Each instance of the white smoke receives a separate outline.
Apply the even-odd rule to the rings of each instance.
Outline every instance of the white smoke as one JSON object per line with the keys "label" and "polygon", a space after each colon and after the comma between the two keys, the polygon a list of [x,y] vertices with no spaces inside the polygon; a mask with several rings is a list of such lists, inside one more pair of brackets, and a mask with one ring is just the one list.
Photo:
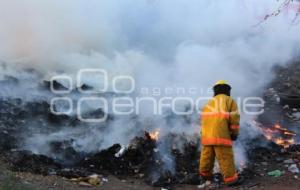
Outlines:
{"label": "white smoke", "polygon": [[[191,0],[187,2],[182,0],[144,0],[140,1],[132,0],[106,0],[100,1],[92,0],[88,2],[81,0],[72,1],[68,0],[41,1],[37,0],[17,1],[0,1],[1,9],[0,53],[2,62],[19,64],[21,66],[35,68],[41,72],[48,73],[62,70],[68,73],[75,73],[79,68],[96,67],[107,69],[113,73],[128,73],[136,77],[141,85],[157,85],[161,86],[174,85],[209,87],[216,79],[224,78],[231,82],[235,93],[239,95],[247,95],[266,83],[266,80],[270,78],[270,68],[275,64],[284,64],[296,55],[299,41],[297,37],[300,27],[291,27],[291,21],[286,13],[271,18],[260,25],[254,26],[263,19],[265,15],[277,9],[282,2],[272,0],[258,1],[207,1]],[[252,85],[248,83],[253,80],[257,82]]]}
{"label": "white smoke", "polygon": [[[125,74],[133,76],[137,83],[137,87],[157,87],[161,88],[181,86],[186,88],[193,87],[208,89],[216,80],[225,79],[233,86],[233,96],[245,96],[259,94],[262,87],[272,79],[272,67],[278,64],[282,65],[287,63],[298,56],[300,40],[299,36],[300,28],[296,26],[291,26],[291,19],[296,13],[285,9],[277,17],[271,17],[258,25],[263,20],[265,16],[279,7],[282,1],[270,0],[229,0],[225,1],[207,0],[80,0],[0,0],[0,61],[11,68],[9,74],[20,75],[20,70],[24,68],[33,68],[47,78],[57,72],[63,72],[74,77],[78,70],[84,68],[98,68],[105,69],[112,75]],[[136,126],[129,122],[117,121],[104,135],[93,130],[87,135],[79,135],[77,129],[67,135],[78,138],[81,149],[92,150],[106,147],[116,142],[126,143],[133,136]],[[178,124],[170,129],[164,129],[164,123],[154,120],[155,125],[168,131],[186,131]],[[54,134],[55,138],[66,138],[60,131],[59,135]],[[199,126],[194,125],[191,131],[196,132]],[[1,74],[7,74],[7,69],[2,69]],[[94,143],[97,139],[103,144]],[[190,96],[195,98],[200,94]],[[35,147],[39,143],[34,142]]]}

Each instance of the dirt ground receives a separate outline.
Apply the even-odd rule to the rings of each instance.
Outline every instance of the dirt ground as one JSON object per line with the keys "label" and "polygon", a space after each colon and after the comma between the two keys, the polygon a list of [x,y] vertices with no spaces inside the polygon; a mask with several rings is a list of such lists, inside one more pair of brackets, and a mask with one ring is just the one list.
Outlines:
{"label": "dirt ground", "polygon": [[[0,184],[1,190],[11,189],[18,190],[28,189],[35,190],[90,190],[104,189],[107,190],[138,190],[142,189],[145,190],[161,190],[164,188],[158,187],[152,187],[144,183],[142,180],[130,178],[124,179],[119,179],[114,176],[106,176],[107,181],[98,186],[87,187],[58,176],[46,176],[36,175],[28,173],[17,172],[13,172],[2,170],[1,173]],[[300,179],[296,179],[293,175],[287,174],[277,178],[265,176],[263,177],[258,177],[240,186],[234,187],[222,187],[217,189],[254,189],[281,190],[281,189],[298,190],[300,189]],[[177,185],[171,188],[177,190],[194,190],[199,188],[197,186],[189,185]],[[204,189],[216,189],[212,187],[208,187]],[[10,177],[6,178],[8,174]]]}
{"label": "dirt ground", "polygon": [[[69,179],[54,175],[50,175],[46,176],[34,174],[27,172],[14,172],[8,169],[7,163],[0,159],[0,190],[82,190],[96,190],[100,189],[111,190],[165,190],[161,187],[153,187],[145,183],[143,179],[139,179],[131,177],[117,177],[113,175],[105,176],[101,176],[102,182],[99,186],[83,186]],[[288,172],[284,164],[278,163],[268,162],[268,165],[259,163],[253,165],[251,169],[255,174],[254,176],[246,180],[242,185],[234,187],[230,187],[223,186],[218,188],[210,186],[203,189],[220,189],[224,190],[229,189],[237,189],[241,190],[248,189],[253,189],[280,190],[284,189],[291,190],[300,190],[300,177]],[[193,190],[200,189],[195,185],[175,185],[167,189],[182,190]],[[268,171],[273,171],[271,170],[278,169],[286,172],[279,177],[272,177],[267,175]]]}

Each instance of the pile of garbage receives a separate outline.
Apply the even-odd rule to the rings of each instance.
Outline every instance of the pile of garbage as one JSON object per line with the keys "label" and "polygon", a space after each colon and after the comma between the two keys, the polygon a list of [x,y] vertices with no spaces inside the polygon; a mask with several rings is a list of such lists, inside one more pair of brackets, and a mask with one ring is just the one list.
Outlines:
{"label": "pile of garbage", "polygon": [[170,169],[170,170],[164,167],[165,162],[170,160],[162,160],[165,158],[157,155],[162,151],[159,144],[165,141],[174,141],[179,138],[184,138],[174,134],[170,134],[160,141],[151,139],[146,131],[144,136],[135,138],[126,146],[121,146],[120,144],[116,144],[108,148],[97,153],[84,155],[75,163],[68,166],[58,162],[51,158],[41,155],[37,155],[27,151],[16,150],[10,151],[5,154],[5,160],[14,171],[23,171],[45,175],[59,175],[70,179],[86,177],[96,174],[100,174],[107,175],[112,174],[116,176],[130,176],[136,178],[143,179],[149,184],[153,186],[163,186],[180,183],[189,184],[198,184],[198,167],[200,151],[199,140],[193,141],[186,140],[183,144],[181,148],[176,147],[172,147],[170,153],[174,161],[174,168]]}
{"label": "pile of garbage", "polygon": [[[28,151],[13,151],[7,152],[5,158],[6,162],[10,164],[11,168],[16,171],[23,171],[45,175],[57,175],[65,177],[81,184],[85,183],[103,183],[103,177],[95,179],[88,177],[96,174],[105,176],[110,175],[118,176],[121,178],[131,177],[141,179],[153,186],[167,187],[177,184],[199,184],[198,167],[200,151],[199,139],[192,141],[183,135],[170,134],[157,140],[152,139],[146,131],[144,136],[136,137],[126,146],[116,144],[102,151],[92,154],[82,155],[78,161],[71,165],[66,165],[46,156],[34,154]],[[258,144],[248,144],[249,149],[248,159],[249,157],[248,165],[240,171],[240,175],[245,179],[251,179],[264,175],[279,177],[286,172],[298,176],[299,174],[299,165],[300,145],[293,145],[287,148],[277,145],[262,136],[254,141]],[[186,139],[181,147],[174,146],[169,147],[173,160],[165,159],[157,154],[161,153],[166,154],[162,148],[160,143],[167,141],[172,142],[173,146],[178,138],[182,138]],[[174,161],[174,169],[165,167],[166,162],[171,162]],[[221,174],[215,174],[216,181],[222,182]]]}
{"label": "pile of garbage", "polygon": [[[26,136],[36,130],[40,130],[57,131],[62,124],[69,127],[76,126],[80,121],[66,115],[54,115],[49,110],[50,105],[46,101],[32,102],[24,102],[20,99],[1,99],[0,104],[0,156],[10,167],[13,171],[22,171],[45,175],[57,175],[62,176],[82,185],[97,185],[106,182],[105,176],[110,174],[122,177],[131,177],[145,180],[149,185],[164,187],[176,184],[199,184],[198,169],[200,151],[199,136],[191,137],[181,134],[168,134],[158,138],[154,138],[147,132],[132,139],[128,145],[115,144],[108,148],[97,152],[89,153],[76,151],[72,146],[72,141],[57,141],[49,142],[50,151],[56,156],[47,155],[39,155],[32,152],[17,149]],[[273,177],[279,177],[288,173],[298,177],[299,173],[299,167],[300,145],[294,144],[285,148],[269,140],[263,135],[258,137],[250,142],[243,141],[244,147],[247,147],[248,157],[248,165],[239,172],[246,179],[267,175]],[[266,112],[257,119],[263,123],[287,123],[286,126],[292,126],[289,122],[294,122],[299,120],[300,108],[296,108],[282,104],[282,93],[291,93],[296,96],[300,92],[297,81],[299,81],[297,76],[289,77],[291,70],[287,69],[278,70],[280,76],[277,80],[286,80],[287,84],[273,82],[264,95],[266,102]],[[215,174],[216,181],[221,181],[222,179],[220,174]],[[55,88],[64,88],[58,84],[55,83]],[[297,67],[300,74],[300,66]],[[47,83],[45,88],[47,89],[49,84]],[[176,144],[180,141],[180,145]],[[29,126],[34,126],[34,129]]]}

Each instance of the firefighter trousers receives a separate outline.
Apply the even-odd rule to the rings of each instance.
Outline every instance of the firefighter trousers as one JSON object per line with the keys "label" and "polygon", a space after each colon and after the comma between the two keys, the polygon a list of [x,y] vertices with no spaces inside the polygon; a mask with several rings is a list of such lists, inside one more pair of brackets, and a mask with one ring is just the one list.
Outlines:
{"label": "firefighter trousers", "polygon": [[201,155],[200,160],[200,165],[199,169],[200,171],[200,175],[206,178],[212,177],[215,159],[216,158],[219,164],[222,175],[225,183],[228,184],[235,182],[238,178],[235,167],[234,162],[234,158],[233,151],[231,146],[213,145],[202,145]]}

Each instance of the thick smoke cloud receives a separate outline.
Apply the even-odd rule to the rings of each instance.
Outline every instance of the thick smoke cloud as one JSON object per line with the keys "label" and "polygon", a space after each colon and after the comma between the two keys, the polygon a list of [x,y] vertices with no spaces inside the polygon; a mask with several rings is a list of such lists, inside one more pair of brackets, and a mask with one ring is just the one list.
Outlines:
{"label": "thick smoke cloud", "polygon": [[[282,1],[268,0],[229,0],[225,1],[205,0],[65,0],[12,0],[8,1],[0,0],[0,59],[8,68],[0,70],[2,74],[21,75],[19,71],[25,68],[33,68],[45,78],[49,77],[57,72],[63,72],[74,77],[79,68],[97,68],[106,69],[111,75],[126,74],[133,76],[137,83],[137,87],[186,87],[209,88],[217,79],[226,79],[232,84],[234,97],[259,94],[262,87],[272,79],[272,67],[277,64],[284,65],[297,56],[300,40],[298,36],[300,28],[291,25],[291,19],[296,13],[286,9],[279,15],[271,18],[258,25],[265,15],[277,9]],[[66,129],[51,135],[46,134],[47,138],[75,138],[79,136],[77,143],[81,149],[92,151],[100,148],[104,148],[118,141],[125,144],[135,133],[136,124],[129,122],[119,130],[119,124],[124,125],[124,121],[117,121],[104,134],[94,129],[83,129],[88,132],[81,135],[83,131]],[[153,119],[155,124],[164,131],[185,131],[180,122],[176,124],[170,129],[165,129],[167,124],[159,119]],[[32,143],[37,152],[44,148],[37,147],[37,138],[33,138]],[[192,132],[197,131],[198,126],[194,125]],[[201,94],[189,95],[195,98]],[[42,135],[38,135],[38,139],[44,139]],[[24,92],[19,91],[21,97]]]}
{"label": "thick smoke cloud", "polygon": [[[161,84],[165,86],[171,84],[187,86],[210,86],[216,79],[225,78],[232,83],[236,90],[237,94],[246,94],[263,85],[270,76],[270,68],[275,64],[282,64],[294,57],[299,39],[297,35],[299,28],[290,26],[291,22],[285,12],[278,16],[270,19],[259,26],[253,27],[262,20],[265,15],[277,9],[281,2],[271,0],[261,1],[240,1],[232,0],[224,2],[219,1],[177,0],[173,1],[167,0],[162,1],[150,0],[138,1],[134,0],[90,1],[75,0],[53,1],[23,0],[21,1],[0,1],[1,12],[0,53],[2,61],[17,63],[25,67],[32,67],[45,73],[53,72],[60,70],[71,73],[80,68],[93,67],[101,67],[116,73],[124,71],[133,75],[143,84]],[[248,89],[242,88],[254,79],[258,82],[254,85],[247,85]]]}
{"label": "thick smoke cloud", "polygon": [[[23,0],[21,1],[0,1],[1,12],[0,53],[3,62],[13,62],[25,67],[32,67],[44,73],[54,72],[60,70],[73,74],[78,68],[95,67],[105,68],[114,73],[125,72],[133,75],[143,85],[175,85],[208,87],[216,80],[222,78],[228,79],[236,89],[236,94],[242,94],[246,95],[264,84],[266,79],[270,78],[270,68],[275,64],[284,64],[295,55],[297,45],[300,41],[297,37],[299,27],[290,27],[290,21],[286,12],[255,27],[263,18],[267,14],[276,9],[281,3],[273,0],[259,1],[240,1],[232,0],[224,2],[220,1],[176,0],[166,0],[162,1],[150,0],[138,1],[134,0],[90,1],[75,0],[53,1]],[[249,85],[249,81],[258,81],[253,85]],[[247,83],[247,89],[243,88]]]}

